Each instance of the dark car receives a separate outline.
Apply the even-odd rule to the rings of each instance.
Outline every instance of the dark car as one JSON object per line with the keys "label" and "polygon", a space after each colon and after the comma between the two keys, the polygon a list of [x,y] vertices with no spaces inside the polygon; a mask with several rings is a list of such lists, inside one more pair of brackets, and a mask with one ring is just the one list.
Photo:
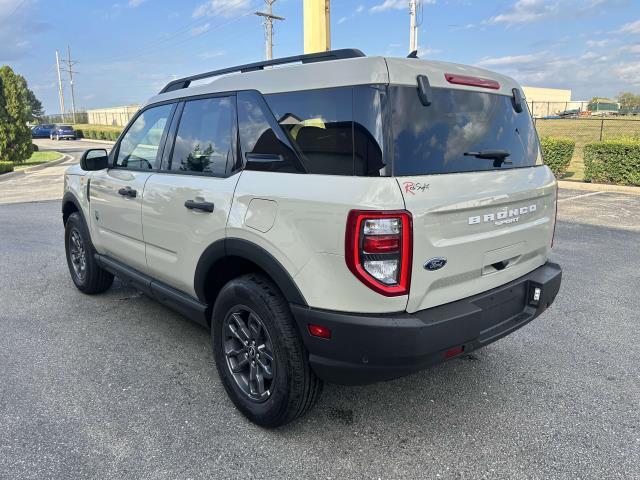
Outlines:
{"label": "dark car", "polygon": [[56,126],[52,124],[43,124],[35,126],[32,130],[32,138],[45,138],[50,137],[52,131]]}
{"label": "dark car", "polygon": [[76,140],[76,132],[72,126],[66,125],[58,125],[53,129],[51,130],[50,137],[53,140],[69,139]]}

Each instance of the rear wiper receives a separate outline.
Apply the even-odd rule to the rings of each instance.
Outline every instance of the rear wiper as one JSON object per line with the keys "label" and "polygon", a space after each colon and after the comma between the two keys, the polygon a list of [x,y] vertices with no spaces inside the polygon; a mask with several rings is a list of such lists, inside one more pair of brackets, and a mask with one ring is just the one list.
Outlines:
{"label": "rear wiper", "polygon": [[512,163],[511,161],[506,159],[511,155],[508,151],[504,150],[481,150],[483,151],[471,152],[465,152],[464,155],[467,156],[472,156],[477,158],[494,160],[498,163]]}

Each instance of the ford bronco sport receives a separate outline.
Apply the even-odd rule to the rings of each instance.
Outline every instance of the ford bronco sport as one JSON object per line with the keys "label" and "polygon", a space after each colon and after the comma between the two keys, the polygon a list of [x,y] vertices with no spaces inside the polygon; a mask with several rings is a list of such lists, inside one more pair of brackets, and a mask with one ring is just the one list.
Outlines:
{"label": "ford bronco sport", "polygon": [[[115,276],[210,329],[217,370],[227,393],[240,411],[259,426],[280,426],[304,414],[319,397],[323,381],[355,385],[395,378],[485,346],[530,322],[553,303],[561,282],[561,267],[547,261],[555,229],[557,183],[551,171],[543,162],[538,139],[519,86],[513,79],[477,68],[441,62],[365,56],[357,50],[339,50],[239,66],[172,81],[137,113],[111,150],[89,150],[66,173],[62,208],[67,259],[72,280],[80,291],[93,295],[109,288]],[[191,82],[213,77],[210,83],[191,86]]]}

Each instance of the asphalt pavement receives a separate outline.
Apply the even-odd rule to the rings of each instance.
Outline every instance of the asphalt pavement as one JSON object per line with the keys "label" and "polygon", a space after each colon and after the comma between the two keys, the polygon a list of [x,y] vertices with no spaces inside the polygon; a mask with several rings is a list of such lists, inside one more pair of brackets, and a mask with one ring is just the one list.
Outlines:
{"label": "asphalt pavement", "polygon": [[33,141],[39,146],[40,150],[55,150],[67,156],[68,160],[60,164],[44,168],[35,172],[19,176],[13,176],[9,179],[5,179],[0,176],[0,203],[13,203],[37,201],[60,199],[62,195],[64,171],[71,165],[78,162],[83,152],[91,148],[103,148],[110,149],[112,145],[105,143],[100,143],[82,139],[74,141],[69,140],[63,141],[58,141],[46,139],[37,139]]}
{"label": "asphalt pavement", "polygon": [[327,385],[317,406],[297,422],[273,432],[254,426],[232,407],[217,376],[207,331],[118,282],[105,294],[87,297],[75,289],[67,272],[59,201],[0,204],[0,479],[98,478],[103,479],[297,478],[636,479],[640,478],[640,335],[638,320],[640,277],[640,196],[562,190],[553,259],[564,267],[562,289],[553,307],[526,327],[480,351],[402,379],[363,387]]}

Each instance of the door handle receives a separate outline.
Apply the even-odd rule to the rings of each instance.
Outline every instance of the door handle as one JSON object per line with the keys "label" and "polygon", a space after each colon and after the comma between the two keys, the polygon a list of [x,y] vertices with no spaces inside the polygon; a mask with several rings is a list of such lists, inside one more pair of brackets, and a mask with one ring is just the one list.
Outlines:
{"label": "door handle", "polygon": [[135,198],[137,195],[137,191],[128,186],[126,187],[120,188],[118,191],[119,194],[126,197]]}
{"label": "door handle", "polygon": [[210,202],[197,202],[193,200],[188,200],[183,204],[187,209],[194,210],[198,210],[210,213],[214,211],[214,204]]}

